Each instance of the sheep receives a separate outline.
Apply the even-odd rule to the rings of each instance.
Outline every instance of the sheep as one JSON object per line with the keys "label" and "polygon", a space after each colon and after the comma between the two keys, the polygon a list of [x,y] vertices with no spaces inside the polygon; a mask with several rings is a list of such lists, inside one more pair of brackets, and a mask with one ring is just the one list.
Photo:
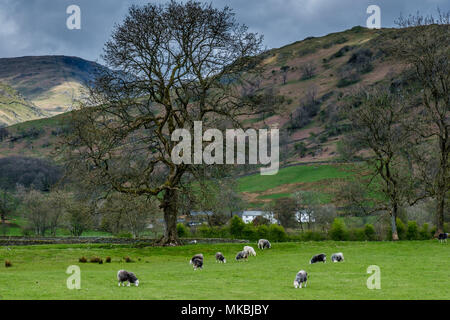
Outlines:
{"label": "sheep", "polygon": [[307,285],[307,272],[303,270],[300,270],[297,274],[295,280],[294,278],[294,283],[293,283],[295,288],[302,288],[302,285],[304,282],[305,286],[306,289]]}
{"label": "sheep", "polygon": [[322,254],[324,253],[316,255],[311,258],[310,263],[311,264],[318,262],[321,262],[326,263],[326,254]]}
{"label": "sheep", "polygon": [[245,246],[243,250],[243,251],[247,252],[249,256],[251,255],[256,256],[256,253],[253,247],[249,246]]}
{"label": "sheep", "polygon": [[342,253],[341,252],[333,254],[331,258],[333,262],[342,262],[344,261],[344,257]]}
{"label": "sheep", "polygon": [[438,237],[438,239],[440,243],[447,242],[448,237],[448,233],[440,233]]}
{"label": "sheep", "polygon": [[195,254],[190,261],[190,264],[193,265],[194,269],[195,270],[199,269],[197,268],[203,269],[203,262],[204,258],[203,254]]}
{"label": "sheep", "polygon": [[238,252],[235,259],[237,260],[235,261],[243,260],[241,259],[248,260],[248,253],[245,251],[241,251],[239,252]]}
{"label": "sheep", "polygon": [[270,249],[271,247],[271,245],[269,241],[265,239],[260,239],[258,242],[258,248],[262,250],[266,248]]}
{"label": "sheep", "polygon": [[136,287],[139,286],[139,281],[134,273],[123,270],[121,270],[117,272],[118,286],[120,287],[122,283],[124,287],[125,285],[124,281],[125,282],[128,281],[128,285],[126,286],[131,286],[129,285],[134,284]]}
{"label": "sheep", "polygon": [[215,256],[216,258],[216,262],[222,263],[226,263],[226,260],[224,256],[221,252],[217,252]]}

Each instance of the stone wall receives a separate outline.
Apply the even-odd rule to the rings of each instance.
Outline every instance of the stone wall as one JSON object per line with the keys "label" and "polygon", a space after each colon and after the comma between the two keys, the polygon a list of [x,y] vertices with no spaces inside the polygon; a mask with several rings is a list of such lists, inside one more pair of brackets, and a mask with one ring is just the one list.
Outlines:
{"label": "stone wall", "polygon": [[[77,238],[71,237],[22,237],[18,236],[12,237],[4,237],[0,237],[0,246],[14,246],[37,245],[66,244],[125,244],[132,245],[136,244],[149,246],[154,243],[155,239],[149,238],[141,238],[137,239],[123,238],[93,237],[81,237]],[[190,238],[185,238],[180,240],[182,240],[184,244],[204,243],[208,244],[219,243],[248,243],[248,240],[213,238],[202,238],[198,239]]]}

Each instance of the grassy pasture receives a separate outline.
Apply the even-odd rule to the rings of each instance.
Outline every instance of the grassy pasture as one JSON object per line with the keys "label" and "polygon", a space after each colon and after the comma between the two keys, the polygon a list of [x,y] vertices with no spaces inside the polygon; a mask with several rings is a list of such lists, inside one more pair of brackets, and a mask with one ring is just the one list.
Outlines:
{"label": "grassy pasture", "polygon": [[[9,250],[4,247],[0,248],[0,299],[222,299],[226,300],[269,299],[450,299],[450,245],[431,241],[371,242],[330,242],[274,243],[271,250],[257,251],[257,257],[250,257],[248,262],[236,262],[233,258],[244,245],[234,244],[214,244],[164,248],[138,248],[116,245],[65,245],[14,247]],[[116,272],[122,268],[136,273],[141,282],[140,287],[117,287]],[[65,272],[69,265],[78,265],[81,269],[81,290],[70,290],[65,286],[68,276]],[[330,261],[332,253],[342,251],[346,259],[345,263],[308,264],[312,254],[326,253]],[[381,269],[381,290],[368,290],[365,284],[370,275],[366,273],[368,265],[378,265]],[[292,285],[295,275],[301,268],[309,273],[308,288],[295,290]],[[205,256],[204,270],[194,271],[188,263],[191,255],[202,252]],[[97,264],[77,262],[80,256],[112,257],[112,263]],[[222,251],[228,260],[227,264],[215,264],[214,255],[216,251]],[[14,265],[10,268],[5,268],[4,259],[9,259]],[[127,264],[123,260],[123,256],[129,256],[135,261]]]}

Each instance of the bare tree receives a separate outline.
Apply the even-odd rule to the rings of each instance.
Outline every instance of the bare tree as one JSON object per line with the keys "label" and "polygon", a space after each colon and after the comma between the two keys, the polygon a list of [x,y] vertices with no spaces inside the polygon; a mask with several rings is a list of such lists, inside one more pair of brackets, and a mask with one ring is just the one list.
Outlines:
{"label": "bare tree", "polygon": [[315,64],[311,62],[308,62],[301,65],[300,69],[302,73],[302,75],[301,79],[304,80],[310,79],[314,77],[316,69],[316,65]]}
{"label": "bare tree", "polygon": [[143,197],[136,197],[131,195],[118,193],[112,193],[103,203],[99,210],[103,217],[104,221],[108,224],[109,230],[115,233],[125,230],[131,233],[134,238],[138,238],[150,223],[150,216],[160,211],[159,210],[155,199]]}
{"label": "bare tree", "polygon": [[401,123],[408,111],[407,103],[403,103],[402,97],[391,93],[387,90],[382,88],[366,90],[357,95],[354,101],[345,105],[343,111],[350,122],[352,130],[349,134],[347,142],[362,149],[371,151],[366,160],[366,165],[358,168],[360,188],[370,189],[374,195],[378,193],[384,195],[378,199],[371,199],[376,203],[369,209],[364,198],[360,199],[352,198],[366,213],[384,211],[389,212],[391,218],[392,240],[398,240],[396,221],[400,208],[407,204],[411,204],[420,198],[415,198],[411,168],[405,156],[405,151],[411,147],[413,135],[410,130],[406,130]]}
{"label": "bare tree", "polygon": [[282,66],[280,69],[282,73],[283,81],[283,85],[285,85],[287,80],[288,71],[290,70],[290,67],[286,65],[287,66]]}
{"label": "bare tree", "polygon": [[435,151],[422,149],[416,158],[419,162],[422,170],[422,179],[429,194],[437,199],[436,218],[436,235],[443,232],[444,225],[445,203],[446,194],[450,191],[450,64],[450,12],[443,13],[438,10],[438,17],[424,16],[419,13],[405,17],[401,17],[395,22],[404,29],[398,40],[399,44],[396,51],[399,56],[407,61],[414,71],[422,90],[422,103],[415,115],[415,120],[409,128],[419,133],[429,147],[431,142]]}
{"label": "bare tree", "polygon": [[106,42],[103,59],[113,72],[105,69],[89,92],[88,100],[71,119],[72,133],[64,143],[70,147],[68,167],[74,172],[84,173],[89,181],[124,194],[152,196],[160,195],[166,228],[164,237],[159,242],[165,245],[179,244],[176,226],[178,208],[177,195],[185,178],[191,176],[194,165],[173,163],[171,156],[177,143],[170,139],[174,131],[181,128],[192,130],[195,121],[202,121],[204,129],[216,122],[227,118],[237,125],[240,116],[255,114],[260,98],[257,94],[242,96],[240,88],[245,79],[241,72],[254,67],[254,56],[260,52],[262,37],[247,31],[247,27],[237,23],[230,7],[219,10],[210,5],[192,1],[180,3],[173,1],[163,5],[148,4],[143,6],[132,6],[122,24],[116,26],[110,41]]}

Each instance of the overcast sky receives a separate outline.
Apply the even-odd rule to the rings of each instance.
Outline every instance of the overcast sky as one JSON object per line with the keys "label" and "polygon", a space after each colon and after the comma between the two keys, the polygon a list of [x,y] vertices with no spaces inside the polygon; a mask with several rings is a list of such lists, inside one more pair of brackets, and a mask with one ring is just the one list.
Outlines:
{"label": "overcast sky", "polygon": [[[146,4],[149,0],[0,0],[0,57],[12,57],[34,55],[63,55],[78,56],[89,60],[101,62],[100,57],[105,41],[109,38],[114,23],[120,23],[126,14],[130,4]],[[368,15],[365,11],[369,5],[378,5],[381,9],[381,27],[395,27],[394,21],[401,13],[405,15],[419,11],[423,13],[435,13],[438,6],[443,11],[450,11],[450,1],[446,0],[284,0],[212,0],[213,5],[220,8],[227,5],[233,8],[239,22],[244,23],[253,31],[264,35],[267,48],[275,48],[312,36],[319,36],[348,29],[357,25],[365,26]],[[66,21],[69,16],[66,12],[67,7],[73,4],[81,7],[81,30],[69,30],[66,26]],[[153,1],[161,4],[164,0]]]}

